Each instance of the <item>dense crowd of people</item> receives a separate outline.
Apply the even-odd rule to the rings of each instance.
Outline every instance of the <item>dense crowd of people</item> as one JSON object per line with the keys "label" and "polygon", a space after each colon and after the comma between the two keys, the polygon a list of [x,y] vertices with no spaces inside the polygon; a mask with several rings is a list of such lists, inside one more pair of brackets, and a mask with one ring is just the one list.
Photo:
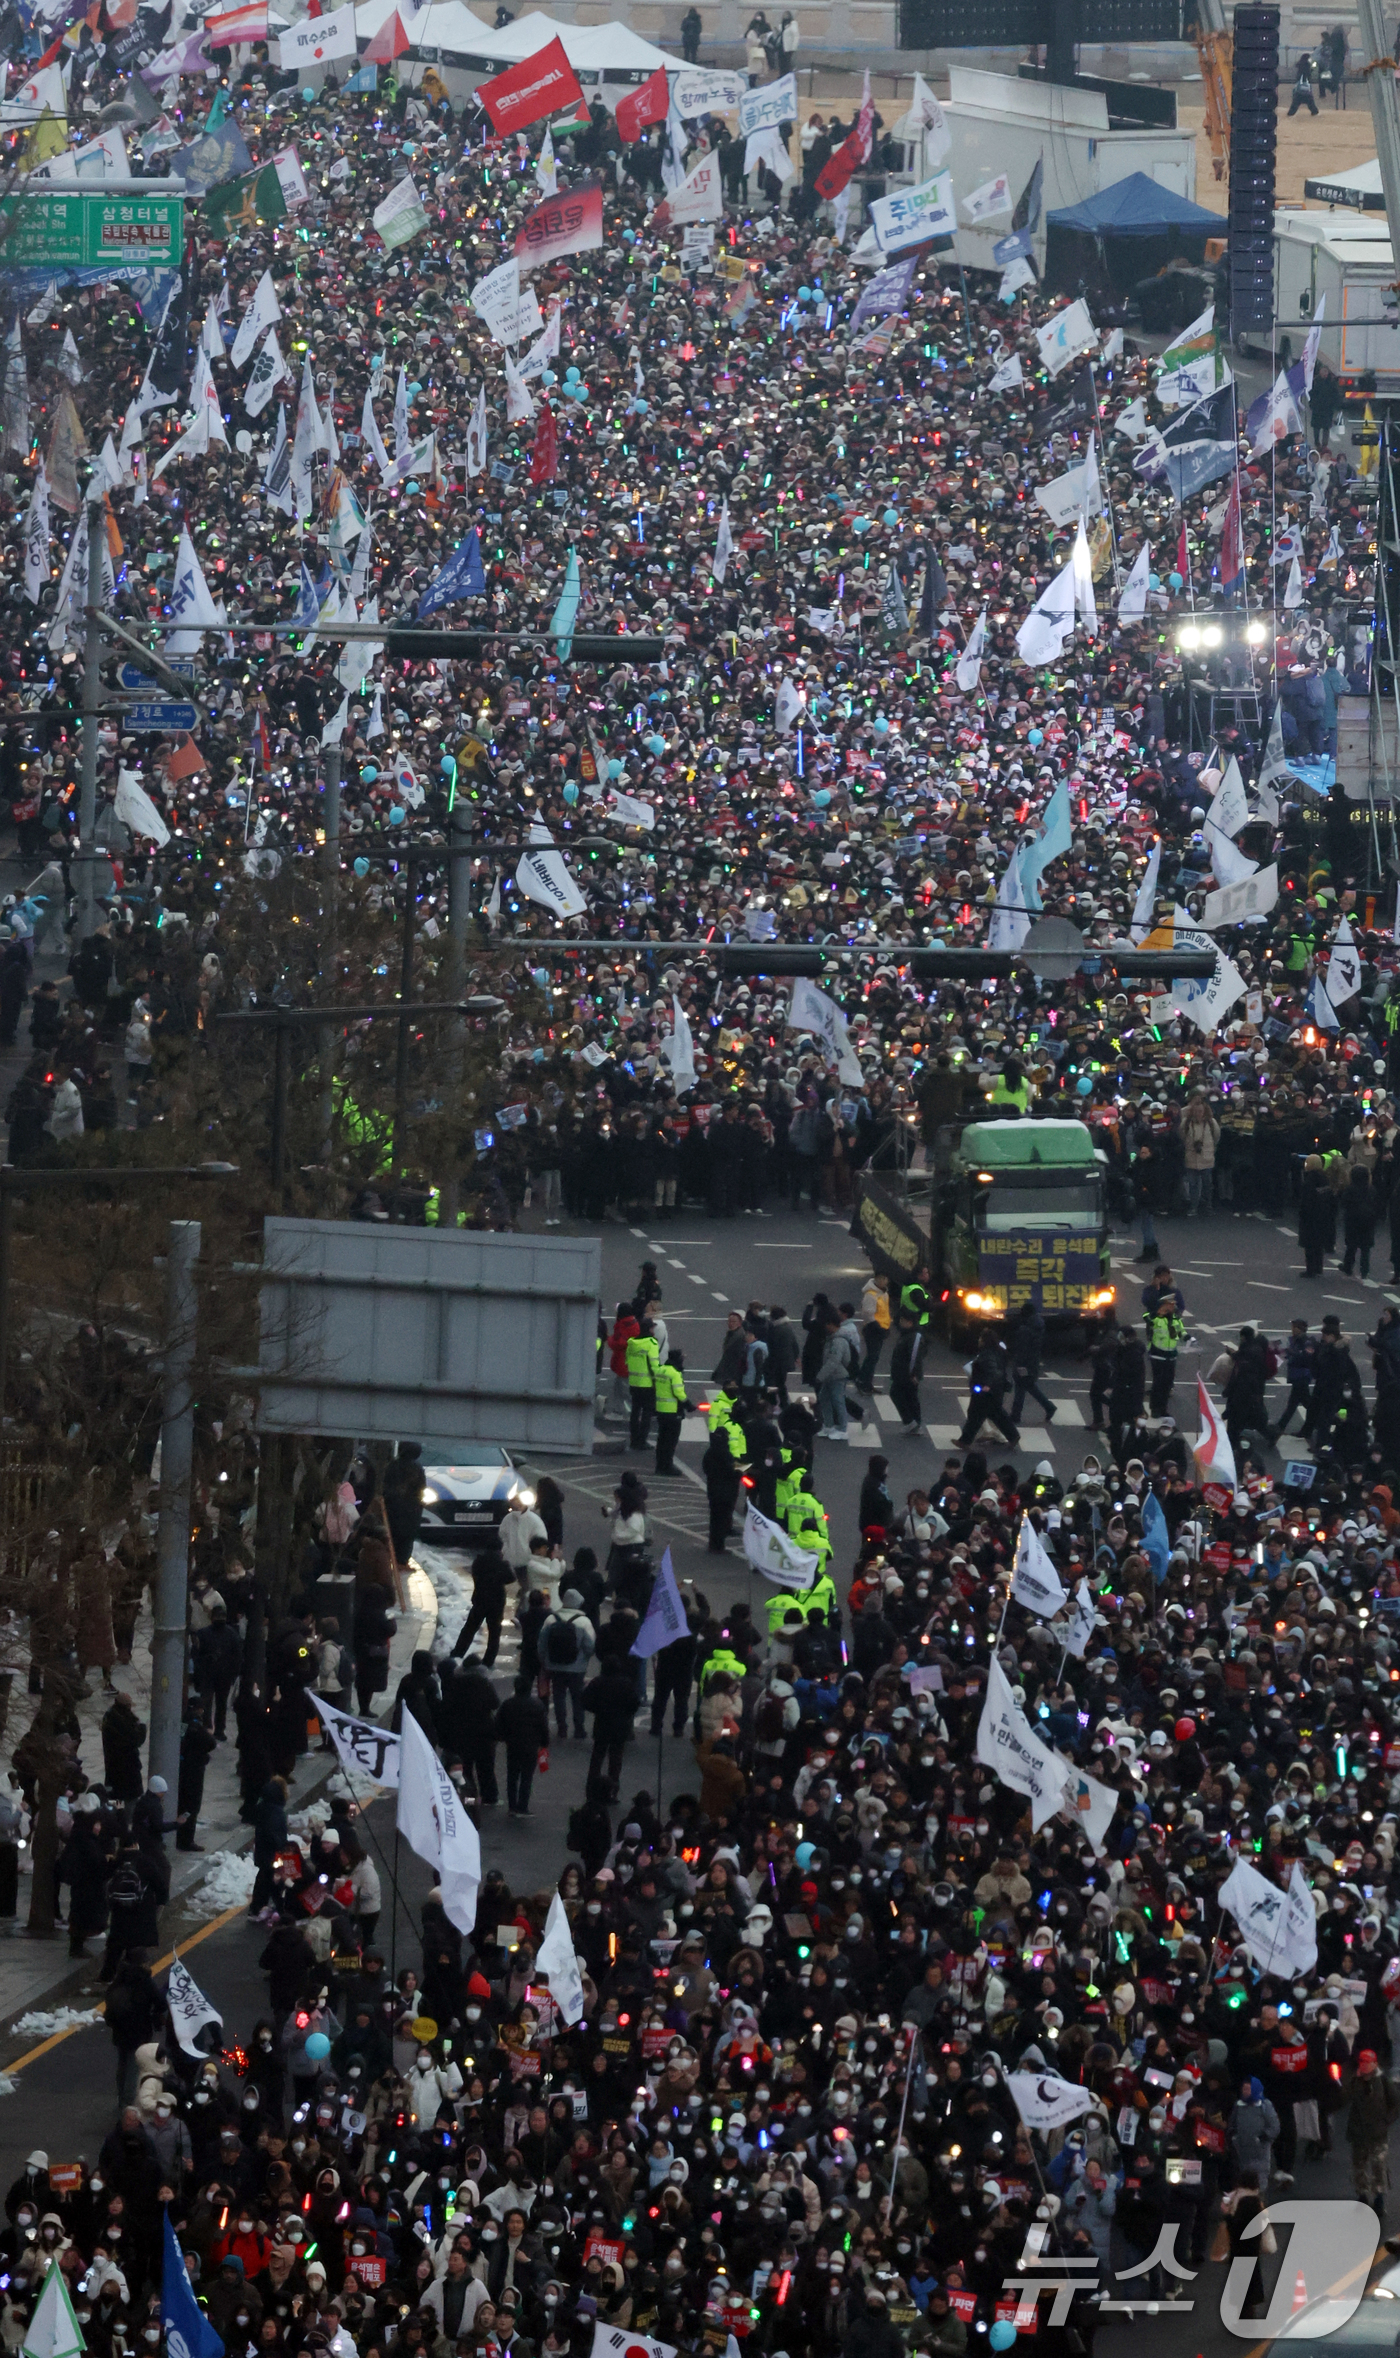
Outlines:
{"label": "dense crowd of people", "polygon": [[[711,1550],[724,1553],[744,1491],[817,1566],[807,1587],[723,1612],[686,1583],[684,1632],[645,1666],[631,1650],[652,1598],[645,1487],[623,1477],[609,1558],[562,1553],[557,1499],[511,1513],[450,1660],[417,1656],[388,1704],[393,1567],[415,1544],[422,1470],[329,1501],[317,1564],[355,1572],[354,1628],[292,1611],[256,1684],[241,1669],[252,1587],[235,1515],[198,1573],[180,1793],[141,1773],[142,1723],[115,1690],[96,1777],[73,1728],[62,1878],[74,1951],[101,1932],[120,2114],[93,2165],[58,2187],[38,2149],[7,2195],[2,2335],[16,2349],[54,2265],[98,2358],[159,2345],[164,2212],[227,2353],[590,2358],[615,2331],[691,2352],[866,2358],[1008,2347],[1028,2327],[1025,2255],[1057,2255],[1074,2289],[1038,2330],[1067,2353],[1092,2341],[1102,2300],[1185,2299],[1207,2256],[1242,2250],[1270,2190],[1320,2188],[1344,2144],[1356,2193],[1387,2222],[1396,1883],[1392,1627],[1400,1604],[1400,1325],[1380,1314],[1374,1416],[1337,1320],[1296,1320],[1283,1361],[1250,1329],[1216,1370],[1237,1479],[1210,1484],[1168,1414],[1182,1304],[1154,1227],[1168,1213],[1295,1208],[1308,1276],[1397,1242],[1395,937],[1374,820],[1332,783],[1341,699],[1364,693],[1376,488],[1297,410],[1182,510],[1137,453],[1165,412],[1115,305],[1097,368],[1049,371],[1038,337],[1063,305],[919,253],[894,311],[853,316],[875,269],[815,186],[839,142],[824,124],[786,187],[717,121],[688,126],[684,162],[720,147],[729,211],[698,256],[655,218],[666,141],[625,150],[601,102],[571,136],[484,141],[438,79],[305,94],[257,49],[161,86],[161,124],[126,136],[157,172],[200,137],[246,173],[295,146],[288,210],[191,202],[179,284],[27,285],[5,357],[0,786],[37,877],[0,927],[0,1038],[34,1051],[6,1107],[12,1161],[164,1108],[173,1060],[218,1011],[307,975],[274,921],[232,959],[230,912],[314,871],[338,746],[343,896],[400,923],[410,890],[429,988],[449,929],[448,836],[469,812],[472,958],[511,995],[466,1177],[474,1219],[573,1219],[851,1207],[860,1179],[931,1163],[973,1112],[1079,1113],[1106,1151],[1114,1219],[1139,1229],[1147,1288],[1094,1358],[1094,1422],[1107,1439],[1068,1485],[980,1447],[984,1415],[1008,1438],[1040,1371],[1034,1319],[976,1353],[964,1444],[900,1504],[873,1452],[854,1534],[829,1528],[818,1446],[873,1389],[884,1341],[913,1433],[929,1286],[735,1314],[705,1391]],[[552,1895],[486,1876],[469,1926],[428,1898],[417,1967],[385,1970],[380,1873],[351,1814],[289,1824],[286,1786],[314,1694],[343,1707],[419,1723],[472,1809],[526,1812],[541,1747],[588,1734],[593,1748],[559,1886],[585,1980],[570,2023],[535,1965]],[[74,484],[104,468],[114,613],[129,626],[194,615],[208,714],[190,741],[102,731],[102,922],[67,942],[79,799]],[[196,1846],[202,1772],[233,1714],[269,1994],[204,2058],[173,2038],[153,1962],[170,1836]],[[506,258],[551,174],[601,177],[604,242],[533,273],[548,350],[511,386],[471,291]],[[435,613],[557,641],[462,661],[388,660],[310,633],[322,605],[408,620],[474,529],[483,586]],[[607,1326],[603,1376],[663,1479],[692,1399],[647,1276]],[[997,943],[1012,861],[1088,945],[1069,981],[921,979],[909,950]],[[1195,990],[1120,987],[1110,945],[1199,927],[1242,859],[1278,871],[1278,899],[1209,932],[1234,974],[1207,1026]],[[1034,496],[1093,454],[1102,499],[1084,496],[1095,621],[1028,662],[1016,636],[1080,536]],[[821,945],[838,1032],[791,1020],[785,988],[723,972],[713,944]],[[82,30],[69,85],[77,136],[121,93],[119,34]],[[259,411],[234,337],[265,281],[290,374]],[[533,828],[563,853],[585,907],[562,919],[517,863]],[[636,1782],[637,1715],[694,1745],[657,1792]],[[1275,1488],[1270,1444],[1301,1409],[1317,1468],[1309,1491]],[[1267,1937],[1233,1877],[1245,1861],[1279,1904],[1304,1875],[1304,1918]],[[573,631],[661,638],[660,660],[568,661]],[[203,370],[225,443],[170,458]],[[1266,626],[1255,654],[1182,647],[1203,616]],[[424,214],[408,243],[385,243],[372,217],[407,174]],[[150,1562],[148,1528],[118,1548],[126,1646]],[[1032,1612],[1018,1568],[1032,1536],[1070,1604]],[[523,1643],[515,1693],[490,1678],[513,1580]],[[1004,1773],[1009,1747],[1052,1779],[1048,1810]],[[40,458],[53,531],[34,558]],[[1145,549],[1146,607],[1118,605]],[[72,988],[33,977],[64,949]]]}

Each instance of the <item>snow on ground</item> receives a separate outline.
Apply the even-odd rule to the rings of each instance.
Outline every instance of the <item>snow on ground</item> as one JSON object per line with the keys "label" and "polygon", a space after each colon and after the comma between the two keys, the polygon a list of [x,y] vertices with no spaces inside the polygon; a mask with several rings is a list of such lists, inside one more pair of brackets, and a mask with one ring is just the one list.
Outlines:
{"label": "snow on ground", "polygon": [[189,1913],[199,1917],[212,1918],[235,1906],[247,1906],[251,1898],[256,1871],[251,1855],[220,1852],[199,1884],[184,1897],[184,1905]]}
{"label": "snow on ground", "polygon": [[473,1587],[458,1561],[450,1552],[419,1547],[415,1549],[415,1564],[430,1578],[437,1605],[437,1619],[431,1649],[434,1660],[440,1660],[448,1655],[468,1615]]}
{"label": "snow on ground", "polygon": [[52,2010],[36,2010],[25,2013],[13,2026],[13,2035],[43,2038],[97,2024],[103,2020],[102,2010],[77,2010],[67,2007],[59,2007]]}

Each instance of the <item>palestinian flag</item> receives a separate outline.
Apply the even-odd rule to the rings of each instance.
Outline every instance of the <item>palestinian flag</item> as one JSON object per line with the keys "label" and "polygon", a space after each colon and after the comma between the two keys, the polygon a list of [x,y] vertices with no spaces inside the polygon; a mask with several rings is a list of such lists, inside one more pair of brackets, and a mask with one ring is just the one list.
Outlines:
{"label": "palestinian flag", "polygon": [[553,137],[570,136],[590,126],[591,118],[586,101],[581,97],[571,103],[562,114],[552,119],[550,127]]}
{"label": "palestinian flag", "polygon": [[270,163],[257,172],[225,183],[206,192],[199,201],[205,227],[213,236],[227,238],[255,232],[259,228],[287,217],[288,207],[276,166]]}

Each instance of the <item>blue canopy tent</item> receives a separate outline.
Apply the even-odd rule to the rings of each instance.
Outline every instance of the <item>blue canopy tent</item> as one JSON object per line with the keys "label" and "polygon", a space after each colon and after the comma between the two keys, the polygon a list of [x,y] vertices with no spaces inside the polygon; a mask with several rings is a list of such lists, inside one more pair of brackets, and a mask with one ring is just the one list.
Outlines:
{"label": "blue canopy tent", "polygon": [[[1046,276],[1050,288],[1076,288],[1081,284],[1122,295],[1156,278],[1171,261],[1201,264],[1207,240],[1226,236],[1226,219],[1163,187],[1142,172],[1135,172],[1077,204],[1048,212]],[[1179,291],[1185,303],[1182,322],[1203,307],[1197,281],[1189,278]],[[1178,325],[1173,306],[1152,325],[1168,329]]]}

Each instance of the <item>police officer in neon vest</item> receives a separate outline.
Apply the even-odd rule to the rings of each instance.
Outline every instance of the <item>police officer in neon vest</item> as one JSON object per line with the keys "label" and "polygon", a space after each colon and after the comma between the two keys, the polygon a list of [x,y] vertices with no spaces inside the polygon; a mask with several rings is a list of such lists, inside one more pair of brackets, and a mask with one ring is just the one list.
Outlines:
{"label": "police officer in neon vest", "polygon": [[625,1354],[631,1406],[629,1445],[634,1450],[646,1448],[656,1399],[656,1376],[660,1366],[660,1353],[650,1320],[643,1322],[639,1333],[627,1341]]}
{"label": "police officer in neon vest", "polygon": [[668,1360],[657,1367],[654,1386],[657,1432],[655,1474],[680,1478],[674,1460],[683,1419],[690,1406],[686,1395],[683,1353],[673,1348]]}

